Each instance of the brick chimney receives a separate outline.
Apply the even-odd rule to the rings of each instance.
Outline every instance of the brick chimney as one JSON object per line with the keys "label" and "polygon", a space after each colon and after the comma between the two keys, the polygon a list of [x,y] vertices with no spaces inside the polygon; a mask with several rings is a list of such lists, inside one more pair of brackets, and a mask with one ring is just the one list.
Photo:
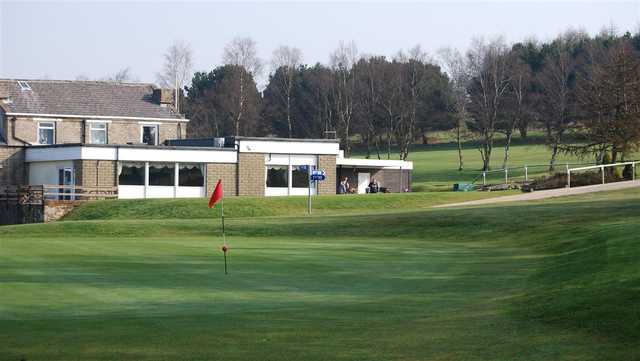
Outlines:
{"label": "brick chimney", "polygon": [[153,90],[152,98],[155,103],[160,105],[164,107],[172,106],[174,103],[174,89],[162,89],[158,88]]}

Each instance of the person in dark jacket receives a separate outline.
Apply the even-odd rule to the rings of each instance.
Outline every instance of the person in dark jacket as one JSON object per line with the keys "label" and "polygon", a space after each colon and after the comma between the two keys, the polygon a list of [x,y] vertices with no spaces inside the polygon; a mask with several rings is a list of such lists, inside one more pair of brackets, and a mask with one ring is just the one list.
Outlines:
{"label": "person in dark jacket", "polygon": [[368,187],[369,187],[369,193],[378,193],[380,189],[380,188],[379,184],[375,178],[372,178],[372,179]]}
{"label": "person in dark jacket", "polygon": [[349,187],[348,179],[347,177],[343,177],[343,178],[338,186],[338,194],[347,194],[349,190],[350,186]]}

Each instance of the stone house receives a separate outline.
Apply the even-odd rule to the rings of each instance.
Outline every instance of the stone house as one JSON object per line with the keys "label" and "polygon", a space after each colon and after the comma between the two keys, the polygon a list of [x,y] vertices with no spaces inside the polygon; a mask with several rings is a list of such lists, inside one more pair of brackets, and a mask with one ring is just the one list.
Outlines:
{"label": "stone house", "polygon": [[151,84],[84,81],[30,80],[0,79],[0,185],[45,185],[79,187],[109,187],[117,189],[118,198],[203,197],[209,195],[219,178],[223,180],[225,194],[255,196],[306,195],[309,191],[309,173],[315,169],[324,169],[327,179],[310,188],[313,194],[335,194],[340,176],[348,176],[359,192],[363,193],[371,177],[375,177],[391,192],[409,191],[412,162],[352,159],[341,157],[338,140],[229,137],[222,139],[184,139],[189,120],[174,111],[172,91],[157,88]]}

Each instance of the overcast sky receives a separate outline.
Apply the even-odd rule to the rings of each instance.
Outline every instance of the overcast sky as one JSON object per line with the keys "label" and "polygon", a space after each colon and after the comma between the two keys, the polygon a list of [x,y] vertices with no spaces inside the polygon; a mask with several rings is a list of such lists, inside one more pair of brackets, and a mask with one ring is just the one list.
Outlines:
{"label": "overcast sky", "polygon": [[269,59],[274,48],[280,45],[290,45],[302,49],[305,63],[328,62],[328,54],[342,41],[354,41],[362,53],[390,55],[418,44],[431,53],[444,46],[466,48],[472,38],[478,36],[491,37],[501,33],[509,41],[517,41],[532,36],[545,40],[570,27],[583,29],[593,34],[614,23],[620,31],[635,30],[640,22],[640,1],[615,2],[591,1],[557,3],[548,1],[530,2],[513,1],[489,2],[364,2],[180,2],[37,2],[0,0],[0,78],[29,78],[74,79],[80,75],[98,79],[128,66],[139,81],[155,82],[155,72],[161,70],[163,52],[175,40],[183,40],[190,44],[194,52],[195,70],[209,70],[220,64],[223,46],[236,36],[250,36],[257,41],[260,58]]}

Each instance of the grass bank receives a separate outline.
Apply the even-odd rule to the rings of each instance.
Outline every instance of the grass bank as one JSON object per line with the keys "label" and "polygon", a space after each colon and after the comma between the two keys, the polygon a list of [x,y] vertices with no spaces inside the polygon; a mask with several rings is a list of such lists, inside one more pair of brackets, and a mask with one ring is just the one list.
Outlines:
{"label": "grass bank", "polygon": [[[312,210],[314,214],[323,215],[364,213],[428,208],[435,205],[470,200],[482,199],[510,194],[514,192],[455,192],[433,192],[425,193],[342,195],[312,197]],[[160,199],[138,200],[119,200],[101,201],[86,203],[76,209],[64,219],[68,220],[121,219],[187,219],[210,218],[219,216],[219,209],[213,210],[207,208],[207,199]],[[290,197],[225,197],[225,216],[231,218],[275,216],[293,216],[306,215],[308,198],[303,196]]]}

